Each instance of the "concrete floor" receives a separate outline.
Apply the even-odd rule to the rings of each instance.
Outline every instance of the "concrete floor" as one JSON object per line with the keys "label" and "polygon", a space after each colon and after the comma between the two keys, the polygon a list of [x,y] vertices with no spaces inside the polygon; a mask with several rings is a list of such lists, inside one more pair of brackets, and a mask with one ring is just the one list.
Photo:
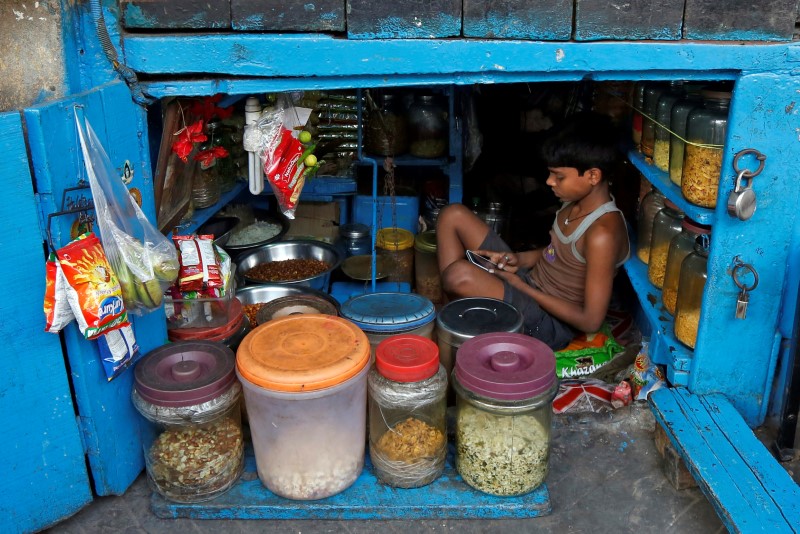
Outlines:
{"label": "concrete floor", "polygon": [[552,514],[532,519],[383,521],[261,520],[218,520],[158,519],[150,510],[150,493],[143,474],[123,496],[99,498],[75,515],[48,530],[53,533],[93,534],[111,532],[149,533],[154,534],[172,532],[196,533],[329,532],[361,533],[374,532],[453,532],[466,533],[507,532],[644,533],[710,533],[726,531],[711,505],[697,487],[676,491],[661,472],[661,457],[656,450],[653,438],[655,424],[648,405],[640,401],[628,407],[601,414],[587,413],[563,414],[554,417],[551,467],[547,481],[552,507]]}

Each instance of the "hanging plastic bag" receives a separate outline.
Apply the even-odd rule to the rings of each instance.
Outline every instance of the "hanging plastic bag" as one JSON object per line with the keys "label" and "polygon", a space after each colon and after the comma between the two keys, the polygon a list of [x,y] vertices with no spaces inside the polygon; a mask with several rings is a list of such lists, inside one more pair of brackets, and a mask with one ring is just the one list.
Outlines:
{"label": "hanging plastic bag", "polygon": [[164,291],[177,279],[179,263],[175,247],[147,218],[128,192],[87,119],[82,120],[76,109],[76,122],[99,227],[101,240],[108,260],[119,281],[127,310],[140,315],[161,307]]}
{"label": "hanging plastic bag", "polygon": [[68,324],[73,321],[75,317],[70,306],[67,295],[67,291],[68,283],[55,254],[51,252],[46,263],[46,285],[44,303],[43,307],[46,319],[45,332],[58,333]]}
{"label": "hanging plastic bag", "polygon": [[297,203],[305,181],[316,173],[320,165],[313,153],[316,145],[300,141],[299,135],[312,110],[294,106],[287,95],[281,95],[275,108],[264,111],[255,122],[246,129],[243,141],[245,150],[257,152],[260,157],[266,177],[275,196],[281,211],[287,218],[293,219]]}

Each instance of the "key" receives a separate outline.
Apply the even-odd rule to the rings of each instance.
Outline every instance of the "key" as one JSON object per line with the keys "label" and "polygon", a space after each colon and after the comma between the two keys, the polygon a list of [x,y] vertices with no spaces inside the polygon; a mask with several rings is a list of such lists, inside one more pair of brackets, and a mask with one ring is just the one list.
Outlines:
{"label": "key", "polygon": [[737,300],[735,316],[736,319],[745,319],[746,317],[747,308],[749,301],[749,296],[747,290],[743,287],[740,292]]}

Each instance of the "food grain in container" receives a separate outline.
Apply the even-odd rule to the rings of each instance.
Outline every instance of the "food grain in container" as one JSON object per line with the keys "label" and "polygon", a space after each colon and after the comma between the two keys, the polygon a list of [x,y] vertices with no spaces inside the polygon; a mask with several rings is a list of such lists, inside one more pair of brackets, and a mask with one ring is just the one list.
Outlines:
{"label": "food grain in container", "polygon": [[445,463],[447,437],[445,416],[446,408],[447,375],[439,362],[438,347],[432,340],[416,335],[406,334],[389,337],[378,345],[375,364],[368,374],[370,457],[377,477],[388,485],[405,488],[421,487],[432,482],[442,474]]}
{"label": "food grain in container", "polygon": [[457,395],[456,412],[456,469],[466,483],[479,491],[500,496],[521,495],[534,490],[544,482],[548,471],[551,434],[552,402],[558,389],[553,351],[544,343],[532,337],[517,333],[490,333],[477,336],[465,342],[459,349],[452,380]]}
{"label": "food grain in container", "polygon": [[400,228],[382,228],[377,232],[376,241],[376,249],[389,260],[387,282],[403,282],[412,285],[414,276],[414,234],[407,230]]}
{"label": "food grain in container", "polygon": [[325,301],[335,308],[338,315],[339,303],[332,296],[327,293],[303,286],[292,286],[270,283],[260,284],[260,285],[247,286],[236,292],[236,298],[243,304],[244,312],[248,319],[252,328],[258,327],[258,312],[267,304],[280,298],[290,297],[312,296]]}
{"label": "food grain in container", "polygon": [[435,305],[441,303],[443,299],[441,280],[437,258],[437,241],[435,231],[426,231],[417,235],[415,239],[415,292],[431,300]]}
{"label": "food grain in container", "polygon": [[449,375],[452,371],[455,362],[458,349],[465,341],[481,334],[496,332],[504,332],[515,333],[522,332],[523,320],[521,313],[513,306],[500,300],[482,297],[470,297],[452,301],[442,308],[436,320],[437,326],[437,336],[441,363]]}
{"label": "food grain in container", "polygon": [[325,292],[329,290],[330,274],[341,265],[343,253],[336,247],[323,241],[298,239],[290,241],[275,242],[264,245],[239,256],[238,261],[237,277],[246,285],[257,285],[267,283],[277,283],[294,286],[303,286]]}
{"label": "food grain in container", "polygon": [[259,478],[267,489],[280,496],[298,500],[323,499],[345,490],[358,478],[363,468],[366,439],[367,377],[370,358],[369,342],[365,334],[351,322],[335,316],[316,314],[304,314],[278,318],[259,326],[247,335],[236,353],[236,371],[242,383]]}
{"label": "food grain in container", "polygon": [[159,347],[144,356],[135,368],[132,402],[144,418],[141,423],[142,437],[148,482],[152,489],[168,500],[186,503],[202,502],[216,497],[231,488],[241,475],[244,464],[244,442],[240,413],[241,385],[236,379],[234,368],[235,357],[231,349],[220,343],[209,341],[181,341]]}
{"label": "food grain in container", "polygon": [[428,299],[417,294],[407,293],[384,292],[358,295],[349,299],[342,304],[340,315],[349,320],[361,329],[368,337],[373,357],[380,342],[391,336],[401,334],[415,334],[434,340],[435,310],[433,303]]}

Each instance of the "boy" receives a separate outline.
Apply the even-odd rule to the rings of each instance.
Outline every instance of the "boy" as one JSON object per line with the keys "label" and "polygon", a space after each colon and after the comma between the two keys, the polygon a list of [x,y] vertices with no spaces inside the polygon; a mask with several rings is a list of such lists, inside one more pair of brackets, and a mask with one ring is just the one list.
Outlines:
{"label": "boy", "polygon": [[[561,350],[580,332],[596,332],[603,323],[611,297],[613,281],[618,269],[629,258],[630,250],[625,220],[610,194],[608,179],[618,160],[617,141],[610,118],[594,113],[579,113],[568,118],[544,143],[542,151],[549,170],[547,183],[563,204],[557,213],[550,232],[551,243],[543,249],[515,252],[479,218],[463,205],[455,204],[442,209],[437,222],[437,254],[444,292],[452,299],[475,296],[496,298],[511,304],[523,314],[525,332],[549,345],[554,350]],[[465,260],[466,249],[487,257],[498,266],[488,272]]]}

